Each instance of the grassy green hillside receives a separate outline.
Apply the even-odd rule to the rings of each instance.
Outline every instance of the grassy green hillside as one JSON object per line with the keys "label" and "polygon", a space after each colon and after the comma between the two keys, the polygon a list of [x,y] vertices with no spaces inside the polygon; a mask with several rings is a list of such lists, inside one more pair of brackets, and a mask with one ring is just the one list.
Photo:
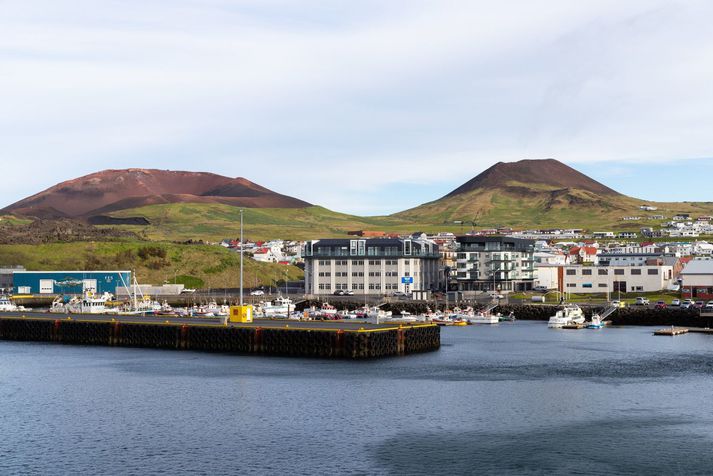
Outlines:
{"label": "grassy green hillside", "polygon": [[[677,213],[688,213],[694,216],[713,214],[713,203],[661,203],[647,202],[622,195],[610,196],[597,195],[587,191],[570,189],[564,190],[538,184],[530,185],[510,183],[508,187],[498,190],[481,189],[455,196],[441,199],[394,215],[397,219],[436,223],[452,223],[455,219],[469,223],[475,221],[479,227],[490,227],[507,226],[517,228],[570,228],[626,230],[637,230],[643,226],[658,226],[661,220],[646,220],[646,216],[663,215],[669,219]],[[645,212],[639,208],[643,203],[659,207],[656,212]],[[640,216],[645,218],[639,221],[622,221],[623,216]]]}
{"label": "grassy green hillside", "polygon": [[[248,239],[259,240],[274,238],[295,239],[310,239],[346,236],[349,230],[375,230],[400,233],[449,231],[459,233],[469,230],[475,220],[477,228],[507,226],[515,228],[581,228],[592,230],[638,231],[641,226],[659,226],[661,220],[622,221],[623,216],[648,216],[661,214],[669,218],[677,213],[689,213],[695,216],[713,214],[713,203],[653,203],[622,196],[604,198],[586,191],[570,190],[566,192],[535,187],[524,192],[522,187],[514,187],[504,191],[482,190],[425,204],[419,207],[390,216],[380,217],[361,217],[334,212],[321,207],[311,207],[300,209],[245,209],[245,234]],[[152,240],[178,240],[199,239],[214,241],[239,236],[239,209],[222,204],[168,204],[151,206],[117,212],[111,215],[118,217],[143,216],[152,223],[148,226],[121,226]],[[638,207],[645,203],[659,206],[657,212],[644,212]],[[463,221],[464,225],[455,225],[453,221]]]}
{"label": "grassy green hillside", "polygon": [[[410,232],[415,230],[413,221],[390,217],[359,217],[335,212],[317,206],[299,209],[244,209],[245,237],[255,240],[275,238],[296,239],[308,239],[344,236],[351,230],[386,230]],[[238,236],[240,216],[238,208],[220,204],[185,204],[174,204],[156,205],[121,211],[110,215],[117,217],[145,216],[152,224],[148,226],[123,226],[121,227],[140,233],[153,240],[176,240],[199,239],[214,241]]]}
{"label": "grassy green hillside", "polygon": [[[176,281],[190,287],[222,288],[239,286],[239,255],[218,246],[196,245],[184,245],[149,242],[75,242],[38,245],[0,245],[0,264],[24,265],[29,270],[91,270],[124,269],[135,270],[141,283],[159,284]],[[289,280],[301,279],[303,274],[299,267],[260,263],[246,257],[244,265],[245,286],[269,285],[277,280],[284,280],[286,271]]]}

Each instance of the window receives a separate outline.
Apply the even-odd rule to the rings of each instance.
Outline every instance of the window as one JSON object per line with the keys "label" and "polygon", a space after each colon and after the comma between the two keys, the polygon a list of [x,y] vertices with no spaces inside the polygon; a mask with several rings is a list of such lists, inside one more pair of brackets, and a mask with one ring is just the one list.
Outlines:
{"label": "window", "polygon": [[607,286],[607,284],[605,283],[599,283],[598,286],[600,288],[606,288]]}
{"label": "window", "polygon": [[329,261],[325,260],[319,260],[319,265],[321,266],[325,266],[329,265]]}
{"label": "window", "polygon": [[615,269],[614,272],[615,275],[623,275],[625,274],[625,270],[623,269]]}
{"label": "window", "polygon": [[582,271],[582,275],[592,275],[592,270],[590,269],[583,269]]}
{"label": "window", "polygon": [[409,275],[410,277],[410,272],[406,271],[405,273],[404,271],[404,276],[408,277]]}
{"label": "window", "polygon": [[357,240],[350,240],[350,255],[353,256],[357,254]]}
{"label": "window", "polygon": [[374,266],[379,265],[379,261],[377,260],[369,260],[368,263],[370,266]]}
{"label": "window", "polygon": [[598,275],[608,275],[608,270],[606,269],[598,269]]}
{"label": "window", "polygon": [[358,240],[357,245],[359,246],[358,247],[357,251],[358,255],[363,256],[365,253],[366,241],[364,240]]}
{"label": "window", "polygon": [[567,287],[572,288],[576,287],[576,284],[574,283],[567,283]]}
{"label": "window", "polygon": [[404,240],[403,244],[404,254],[406,256],[408,256],[412,254],[412,241],[410,240]]}
{"label": "window", "polygon": [[592,283],[583,283],[582,286],[584,288],[591,288],[593,287]]}
{"label": "window", "polygon": [[404,261],[404,265],[406,266],[410,266],[410,259],[409,261],[408,259]]}
{"label": "window", "polygon": [[659,274],[659,270],[655,268],[651,269],[648,269],[648,275],[657,275]]}
{"label": "window", "polygon": [[381,276],[381,273],[378,271],[372,271],[374,272],[369,272],[369,276],[372,277],[377,277]]}
{"label": "window", "polygon": [[574,269],[569,269],[565,271],[568,276],[572,276],[576,275],[576,270]]}
{"label": "window", "polygon": [[364,273],[362,272],[352,272],[352,277],[363,277],[364,275]]}
{"label": "window", "polygon": [[631,275],[640,275],[642,274],[641,269],[632,268],[630,271]]}

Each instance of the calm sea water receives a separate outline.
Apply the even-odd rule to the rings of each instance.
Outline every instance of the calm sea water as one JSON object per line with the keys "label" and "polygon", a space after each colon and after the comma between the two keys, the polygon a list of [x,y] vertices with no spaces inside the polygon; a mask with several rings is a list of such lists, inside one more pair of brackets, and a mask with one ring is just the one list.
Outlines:
{"label": "calm sea water", "polygon": [[576,331],[547,330],[544,323],[519,322],[494,326],[443,329],[440,352],[371,362],[331,361],[0,342],[0,474],[212,474],[557,474],[692,474],[713,472],[713,336],[652,337],[650,327]]}

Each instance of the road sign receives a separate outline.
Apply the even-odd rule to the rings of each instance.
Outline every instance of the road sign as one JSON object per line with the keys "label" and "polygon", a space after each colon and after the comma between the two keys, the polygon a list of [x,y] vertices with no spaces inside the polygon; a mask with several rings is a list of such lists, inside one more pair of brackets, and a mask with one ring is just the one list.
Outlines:
{"label": "road sign", "polygon": [[406,277],[402,277],[401,280],[402,284],[413,284],[414,280],[414,278],[410,276],[404,276]]}

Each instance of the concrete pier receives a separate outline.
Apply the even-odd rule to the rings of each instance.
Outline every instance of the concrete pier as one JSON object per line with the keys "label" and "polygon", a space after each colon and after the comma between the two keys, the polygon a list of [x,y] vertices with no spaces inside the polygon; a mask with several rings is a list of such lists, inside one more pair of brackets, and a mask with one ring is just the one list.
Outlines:
{"label": "concrete pier", "polygon": [[398,325],[376,325],[359,322],[336,321],[318,322],[259,320],[252,323],[223,325],[219,319],[187,318],[151,318],[127,316],[38,314],[15,315],[0,316],[0,340],[47,342],[78,345],[92,345],[202,351],[243,354],[281,355],[307,357],[362,359],[404,355],[437,350],[440,346],[440,329],[432,324]]}

